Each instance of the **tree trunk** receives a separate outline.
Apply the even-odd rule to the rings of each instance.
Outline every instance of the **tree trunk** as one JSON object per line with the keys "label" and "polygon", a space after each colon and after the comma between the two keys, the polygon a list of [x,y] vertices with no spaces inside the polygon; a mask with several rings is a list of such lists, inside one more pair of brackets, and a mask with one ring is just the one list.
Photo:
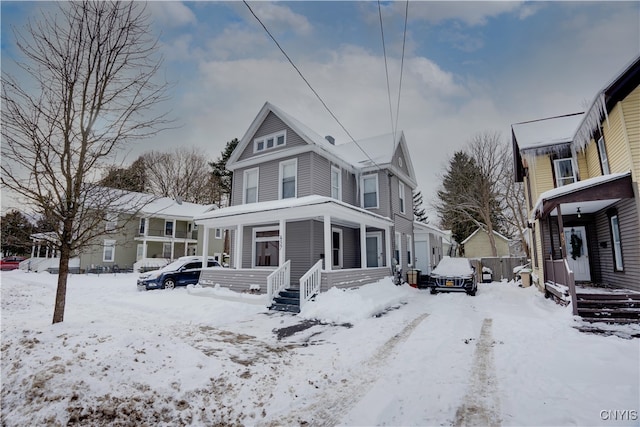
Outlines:
{"label": "tree trunk", "polygon": [[69,236],[71,235],[71,224],[67,221],[65,221],[64,228],[62,235],[63,237],[60,248],[60,255],[58,279],[53,318],[53,324],[63,322],[65,309],[66,299],[67,280],[69,272],[69,263],[71,256],[71,249]]}

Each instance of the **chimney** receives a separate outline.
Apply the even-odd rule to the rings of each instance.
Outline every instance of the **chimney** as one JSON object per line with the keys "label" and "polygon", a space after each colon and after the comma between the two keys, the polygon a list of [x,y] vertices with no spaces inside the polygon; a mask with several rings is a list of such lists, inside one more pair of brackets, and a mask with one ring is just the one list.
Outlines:
{"label": "chimney", "polygon": [[325,136],[325,138],[330,144],[335,145],[335,138],[330,135],[326,135],[328,136]]}

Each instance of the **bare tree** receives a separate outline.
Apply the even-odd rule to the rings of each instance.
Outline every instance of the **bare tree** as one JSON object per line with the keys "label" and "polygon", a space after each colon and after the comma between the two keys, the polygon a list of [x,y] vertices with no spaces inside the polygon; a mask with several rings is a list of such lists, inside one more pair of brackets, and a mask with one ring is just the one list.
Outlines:
{"label": "bare tree", "polygon": [[503,217],[501,186],[501,179],[504,175],[505,164],[510,161],[509,152],[501,141],[500,134],[496,132],[486,131],[475,134],[466,146],[466,153],[458,153],[460,157],[470,158],[470,165],[467,171],[450,171],[462,176],[457,185],[453,185],[438,192],[440,201],[436,203],[436,207],[444,223],[446,218],[453,218],[456,223],[468,222],[473,223],[478,227],[482,227],[488,234],[493,256],[497,256],[497,249],[495,240],[494,231],[500,231]]}
{"label": "bare tree", "polygon": [[202,204],[214,203],[218,199],[217,195],[218,187],[214,181],[209,168],[209,161],[201,154],[201,150],[194,147],[190,148],[179,147],[170,152],[151,151],[143,155],[148,185],[148,191],[157,196],[179,198],[185,201]]}
{"label": "bare tree", "polygon": [[[56,230],[60,262],[53,323],[63,322],[69,261],[74,252],[92,243],[105,230],[104,222],[106,214],[120,208],[121,194],[91,185],[97,174],[113,157],[116,151],[136,139],[153,136],[168,124],[165,114],[153,111],[164,98],[167,84],[154,81],[163,61],[156,54],[157,39],[151,37],[149,17],[143,4],[134,2],[83,2],[58,3],[58,13],[43,13],[39,21],[31,21],[21,30],[14,29],[17,47],[26,59],[17,65],[24,71],[17,77],[2,75],[2,185],[16,193],[36,211],[54,218],[59,225]],[[126,203],[129,208],[134,201],[129,199]]]}
{"label": "bare tree", "polygon": [[523,184],[515,181],[512,161],[507,161],[503,170],[501,179],[500,192],[502,201],[504,222],[509,229],[509,234],[513,236],[517,236],[525,252],[527,258],[531,257],[529,245],[525,236],[525,230],[528,224],[526,202],[524,193]]}

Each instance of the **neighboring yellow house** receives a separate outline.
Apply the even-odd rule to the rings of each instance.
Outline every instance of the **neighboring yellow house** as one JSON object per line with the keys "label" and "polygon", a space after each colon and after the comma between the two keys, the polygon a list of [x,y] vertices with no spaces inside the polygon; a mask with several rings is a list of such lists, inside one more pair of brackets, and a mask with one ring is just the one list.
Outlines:
{"label": "neighboring yellow house", "polygon": [[568,285],[576,301],[574,281],[640,291],[640,225],[638,185],[640,170],[640,57],[636,57],[629,65],[597,94],[587,112],[525,122],[512,125],[512,136],[516,181],[524,183],[528,209],[532,255],[533,282],[543,289],[546,283],[553,282]]}
{"label": "neighboring yellow house", "polygon": [[[464,240],[461,244],[464,248],[464,256],[468,258],[478,258],[493,257],[491,245],[489,239],[488,232],[480,227],[478,227],[473,233]],[[494,232],[494,239],[498,257],[509,256],[510,252],[509,247],[510,239],[495,231]]]}

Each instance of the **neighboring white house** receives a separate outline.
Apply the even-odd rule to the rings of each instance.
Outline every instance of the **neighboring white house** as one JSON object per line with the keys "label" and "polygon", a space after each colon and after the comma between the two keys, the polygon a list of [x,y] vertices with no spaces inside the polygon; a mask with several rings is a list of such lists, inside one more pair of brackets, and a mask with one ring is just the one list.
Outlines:
{"label": "neighboring white house", "polygon": [[444,251],[444,244],[443,240],[447,237],[446,232],[430,225],[418,222],[414,222],[415,250],[415,268],[421,270],[421,274],[429,274],[438,264],[444,255],[448,255]]}

